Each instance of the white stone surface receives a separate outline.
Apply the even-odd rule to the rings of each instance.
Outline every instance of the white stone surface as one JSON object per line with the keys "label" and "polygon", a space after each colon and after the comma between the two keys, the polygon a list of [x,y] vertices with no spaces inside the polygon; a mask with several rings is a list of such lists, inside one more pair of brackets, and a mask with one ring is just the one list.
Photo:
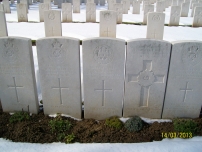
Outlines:
{"label": "white stone surface", "polygon": [[192,9],[192,4],[194,3],[198,3],[198,1],[196,0],[191,0],[190,9]]}
{"label": "white stone surface", "polygon": [[123,13],[122,14],[123,10],[123,4],[119,3],[115,3],[117,4],[114,4],[114,11],[116,11],[117,17],[117,23],[120,24],[122,23]]}
{"label": "white stone surface", "polygon": [[116,38],[116,24],[117,20],[116,13],[115,11],[100,11],[100,37],[109,37]]}
{"label": "white stone surface", "polygon": [[36,83],[34,69],[33,54],[32,52],[31,39],[18,37],[2,37],[0,40],[0,94],[2,106],[4,112],[11,112],[22,111],[30,111],[28,112],[37,114],[39,109],[38,104],[38,100],[36,88]]}
{"label": "white stone surface", "polygon": [[84,115],[85,119],[93,118],[99,120],[108,118],[112,116],[116,116],[121,117],[122,115],[123,87],[124,89],[124,73],[125,51],[125,41],[119,39],[105,38],[95,38],[93,39],[89,39],[83,40],[82,44],[83,58],[83,74],[84,96],[84,108],[85,106]]}
{"label": "white stone surface", "polygon": [[177,3],[178,6],[181,6],[184,1],[185,0],[178,0]]}
{"label": "white stone surface", "polygon": [[94,3],[94,0],[86,0],[86,3]]}
{"label": "white stone surface", "polygon": [[202,103],[201,99],[202,99],[202,72],[202,41],[178,41],[177,42],[173,42],[171,59],[168,78],[166,94],[165,98],[163,114],[162,118],[170,118],[185,117],[198,118],[200,113]]}
{"label": "white stone surface", "polygon": [[0,11],[0,24],[1,22],[0,27],[0,37],[3,37],[8,36],[7,27],[6,21],[5,14],[4,12]]}
{"label": "white stone surface", "polygon": [[100,6],[105,6],[105,0],[100,0]]}
{"label": "white stone surface", "polygon": [[158,13],[154,12],[156,13],[148,13],[148,18],[147,33],[146,38],[155,39],[163,40],[164,30],[165,14],[163,13]]}
{"label": "white stone surface", "polygon": [[202,4],[198,3],[193,3],[192,8],[191,17],[193,17],[195,8],[198,7],[202,7]]}
{"label": "white stone surface", "polygon": [[133,14],[140,14],[140,2],[138,1],[133,1]]}
{"label": "white stone surface", "polygon": [[73,0],[73,13],[80,13],[80,0]]}
{"label": "white stone surface", "polygon": [[178,5],[178,0],[172,0],[172,2],[171,6],[178,6],[177,3]]}
{"label": "white stone surface", "polygon": [[190,2],[185,2],[187,3],[182,3],[181,8],[181,17],[188,17],[189,9]]}
{"label": "white stone surface", "polygon": [[3,4],[0,4],[0,11],[4,12],[4,9]]}
{"label": "white stone surface", "polygon": [[62,22],[72,22],[72,4],[70,3],[62,3]]}
{"label": "white stone surface", "polygon": [[44,11],[48,11],[50,9],[50,5],[47,3],[43,3],[39,4],[39,20],[40,22],[44,22]]}
{"label": "white stone surface", "polygon": [[21,5],[22,4],[25,4],[26,6],[26,11],[28,14],[28,7],[29,9],[28,0],[20,0]]}
{"label": "white stone surface", "polygon": [[136,115],[149,118],[161,118],[161,114],[163,105],[164,98],[166,86],[168,69],[169,65],[171,47],[171,43],[164,41],[159,40],[143,39],[138,39],[134,40],[127,41],[127,51],[126,72],[125,87],[124,104],[123,117],[130,117]]}
{"label": "white stone surface", "polygon": [[150,5],[150,1],[148,0],[147,1],[143,1],[143,5],[142,9],[144,12],[145,6],[146,5]]}
{"label": "white stone surface", "polygon": [[2,1],[4,8],[4,12],[7,13],[11,13],[10,5],[8,0],[3,0],[3,3]]}
{"label": "white stone surface", "polygon": [[61,36],[62,36],[62,32],[61,19],[61,11],[57,10],[50,10],[48,11],[44,11],[44,19],[45,35],[46,37]]}
{"label": "white stone surface", "polygon": [[108,0],[108,10],[114,10],[114,4],[116,4],[116,0]]}
{"label": "white stone surface", "polygon": [[96,22],[96,4],[94,3],[86,3],[86,22]]}
{"label": "white stone surface", "polygon": [[80,57],[79,53],[80,49],[80,43],[79,39],[70,38],[64,37],[54,37],[50,38],[44,38],[37,40],[36,45],[37,43],[37,51],[39,67],[40,80],[41,84],[42,95],[44,110],[44,114],[53,114],[60,113],[70,115],[77,118],[81,118],[81,89],[80,66]]}
{"label": "white stone surface", "polygon": [[121,2],[123,5],[123,14],[128,14],[128,6],[130,2],[129,0],[122,0]]}
{"label": "white stone surface", "polygon": [[162,12],[163,14],[165,7],[165,1],[159,1],[158,3],[157,1],[156,8],[156,12]]}
{"label": "white stone surface", "polygon": [[181,10],[181,6],[171,6],[170,16],[169,25],[170,26],[178,26],[179,25]]}
{"label": "white stone surface", "polygon": [[17,3],[17,8],[18,22],[28,22],[27,9],[27,8],[26,4],[20,3],[18,5]]}
{"label": "white stone surface", "polygon": [[195,7],[195,10],[193,20],[192,27],[202,27],[202,7]]}
{"label": "white stone surface", "polygon": [[143,24],[147,24],[147,16],[149,12],[154,12],[154,5],[145,5],[143,19]]}

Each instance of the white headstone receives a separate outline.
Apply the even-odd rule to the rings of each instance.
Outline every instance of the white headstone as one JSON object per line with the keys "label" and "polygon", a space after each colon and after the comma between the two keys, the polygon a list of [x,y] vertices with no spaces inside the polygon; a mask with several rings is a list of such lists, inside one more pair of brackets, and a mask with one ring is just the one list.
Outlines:
{"label": "white headstone", "polygon": [[114,10],[114,4],[116,4],[116,0],[108,0],[108,10]]}
{"label": "white headstone", "polygon": [[93,118],[99,120],[108,118],[112,116],[116,116],[121,117],[122,115],[123,88],[124,86],[124,73],[125,51],[125,41],[119,39],[105,38],[96,38],[92,39],[82,40],[83,62],[83,74],[84,96],[84,101],[85,105],[84,118],[86,119]]}
{"label": "white headstone", "polygon": [[155,39],[163,40],[164,29],[165,15],[164,13],[158,13],[154,12],[156,13],[148,13],[148,18],[147,33],[146,38]]}
{"label": "white headstone", "polygon": [[190,9],[192,9],[192,4],[194,3],[198,3],[198,1],[196,0],[191,0]]}
{"label": "white headstone", "polygon": [[6,21],[5,14],[4,12],[0,11],[0,24],[1,22],[0,27],[0,37],[3,37],[8,36],[7,27]]}
{"label": "white headstone", "polygon": [[0,4],[0,11],[4,12],[4,9],[3,4]]}
{"label": "white headstone", "polygon": [[133,1],[133,14],[140,14],[140,2],[138,1]]}
{"label": "white headstone", "polygon": [[100,0],[100,6],[105,6],[105,0]]}
{"label": "white headstone", "polygon": [[181,6],[171,6],[170,16],[169,25],[170,26],[178,26],[179,25],[181,10]]}
{"label": "white headstone", "polygon": [[156,8],[156,12],[164,12],[165,6],[165,1],[159,1],[158,3],[157,1]]}
{"label": "white headstone", "polygon": [[51,1],[49,0],[44,0],[43,4],[44,3],[52,4],[51,3]]}
{"label": "white headstone", "polygon": [[80,0],[73,0],[73,13],[80,13]]}
{"label": "white headstone", "polygon": [[17,8],[18,22],[28,22],[27,9],[27,8],[26,4],[20,3],[18,5],[17,3]]}
{"label": "white headstone", "polygon": [[62,32],[61,19],[61,11],[55,10],[51,10],[47,11],[44,11],[44,20],[45,32],[45,36],[48,37],[58,36],[62,36]]}
{"label": "white headstone", "polygon": [[192,27],[202,27],[202,7],[195,7],[194,15],[193,20]]}
{"label": "white headstone", "polygon": [[172,0],[172,2],[171,6],[178,6],[178,0]]}
{"label": "white headstone", "polygon": [[143,24],[147,24],[147,16],[148,12],[154,12],[154,5],[145,5],[143,19]]}
{"label": "white headstone", "polygon": [[150,1],[146,0],[148,1],[143,1],[143,5],[142,9],[144,12],[145,6],[146,5],[150,5]]}
{"label": "white headstone", "polygon": [[8,0],[3,0],[3,5],[5,14],[6,13],[11,13],[10,4]]}
{"label": "white headstone", "polygon": [[3,111],[5,112],[28,111],[28,112],[37,114],[39,109],[38,102],[37,92],[36,87],[36,83],[34,69],[33,55],[32,50],[31,39],[26,38],[12,37],[4,37],[0,39],[0,87],[0,94]]}
{"label": "white headstone", "polygon": [[193,17],[194,13],[195,7],[202,7],[202,4],[198,3],[193,3],[192,8],[191,17]]}
{"label": "white headstone", "polygon": [[37,43],[37,50],[41,87],[43,103],[44,111],[45,114],[53,114],[60,113],[70,115],[77,118],[81,118],[81,98],[80,63],[79,59],[80,59],[79,53],[80,47],[80,42],[78,39],[61,37],[55,37],[51,38],[45,38],[37,40],[36,45]]}
{"label": "white headstone", "polygon": [[87,3],[86,6],[86,22],[96,22],[96,4],[94,3]]}
{"label": "white headstone", "polygon": [[168,78],[167,87],[165,98],[163,113],[163,118],[189,117],[194,118],[199,117],[202,101],[201,103],[202,95],[202,68],[202,41],[178,41],[174,42],[173,41],[171,59]]}
{"label": "white headstone", "polygon": [[44,11],[46,11],[50,9],[50,5],[47,3],[43,3],[39,4],[39,20],[40,22],[44,22]]}
{"label": "white headstone", "polygon": [[114,4],[114,11],[116,11],[117,17],[117,23],[120,24],[122,23],[123,13],[122,14],[123,10],[123,4],[119,3],[115,3],[117,4]]}
{"label": "white headstone", "polygon": [[181,6],[184,1],[185,0],[178,0],[177,3],[178,6]]}
{"label": "white headstone", "polygon": [[62,3],[62,21],[65,22],[72,22],[72,4],[70,3]]}
{"label": "white headstone", "polygon": [[123,117],[130,117],[136,115],[149,118],[161,118],[161,114],[163,105],[164,97],[166,86],[168,69],[169,65],[171,47],[171,43],[165,41],[146,39],[138,39],[132,40],[127,42],[127,51],[126,72],[125,87],[124,104]]}
{"label": "white headstone", "polygon": [[123,14],[128,14],[128,3],[130,3],[130,1],[128,0],[122,0],[121,2],[123,5]]}
{"label": "white headstone", "polygon": [[109,37],[116,38],[116,25],[117,19],[116,12],[114,11],[100,11],[100,37]]}
{"label": "white headstone", "polygon": [[27,12],[28,14],[28,7],[29,9],[28,0],[20,0],[20,4],[21,3],[26,5]]}
{"label": "white headstone", "polygon": [[94,3],[94,0],[86,0],[86,3]]}
{"label": "white headstone", "polygon": [[190,2],[185,2],[187,3],[182,3],[181,8],[181,17],[188,17],[189,10],[189,6]]}

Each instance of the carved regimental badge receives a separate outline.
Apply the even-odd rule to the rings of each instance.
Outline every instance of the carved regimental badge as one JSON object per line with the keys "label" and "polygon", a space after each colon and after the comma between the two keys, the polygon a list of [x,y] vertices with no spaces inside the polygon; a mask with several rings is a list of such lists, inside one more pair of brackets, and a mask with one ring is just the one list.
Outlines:
{"label": "carved regimental badge", "polygon": [[113,56],[113,52],[111,48],[109,46],[105,46],[101,45],[103,46],[99,46],[95,48],[94,53],[94,58],[98,63],[103,64],[107,64],[112,61]]}
{"label": "carved regimental badge", "polygon": [[201,51],[199,46],[190,46],[192,47],[188,47],[188,49],[182,49],[182,59],[183,63],[187,64],[188,65],[193,65],[191,66],[198,64],[200,61],[201,63],[202,55],[202,49]]}
{"label": "carved regimental badge", "polygon": [[53,43],[51,44],[52,48],[51,46],[51,52],[50,57],[53,58],[58,58],[62,57],[64,51],[63,50],[63,45],[56,40],[58,39],[55,39]]}
{"label": "carved regimental badge", "polygon": [[18,52],[19,52],[18,48],[14,46],[13,41],[12,39],[8,39],[5,43],[4,41],[3,57],[3,58],[12,62],[16,61],[16,60],[18,56]]}

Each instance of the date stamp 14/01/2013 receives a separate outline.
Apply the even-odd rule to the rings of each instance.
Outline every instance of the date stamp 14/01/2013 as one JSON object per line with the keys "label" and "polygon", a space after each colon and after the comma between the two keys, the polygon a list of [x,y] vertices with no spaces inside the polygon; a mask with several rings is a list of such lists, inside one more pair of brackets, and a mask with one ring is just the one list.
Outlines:
{"label": "date stamp 14/01/2013", "polygon": [[162,138],[192,138],[193,136],[191,132],[162,132]]}

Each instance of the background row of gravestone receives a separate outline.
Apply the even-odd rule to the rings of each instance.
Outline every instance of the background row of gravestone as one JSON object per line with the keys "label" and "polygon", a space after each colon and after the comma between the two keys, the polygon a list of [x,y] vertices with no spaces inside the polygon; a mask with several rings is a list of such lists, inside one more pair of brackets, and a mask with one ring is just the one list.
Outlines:
{"label": "background row of gravestone", "polygon": [[[171,6],[170,18],[169,23],[170,26],[177,26],[179,25],[180,17],[187,17],[188,15],[189,10],[189,6],[192,6],[191,4],[193,3],[193,6],[191,15],[193,17],[192,26],[194,27],[198,27],[202,26],[201,12],[202,12],[202,1],[198,1],[201,3],[194,3],[191,0],[191,3],[189,2],[184,3],[183,2],[181,6]],[[109,10],[114,10],[117,12],[116,17],[117,23],[122,23],[122,14],[127,14],[128,12],[128,7],[130,7],[130,2],[129,5],[125,5],[123,8],[123,4],[114,4],[111,2],[109,6]],[[27,13],[28,11],[27,6],[27,2],[25,5],[24,0],[21,2],[23,3],[17,4],[17,8],[18,20],[20,22],[28,22],[28,18]],[[86,22],[96,22],[96,8],[95,3],[87,3],[86,6]],[[72,22],[72,7],[71,3],[63,3],[62,6],[62,21],[65,22]],[[42,22],[44,21],[44,11],[50,10],[50,0],[49,3],[39,4],[39,21]],[[147,24],[146,19],[147,21],[147,16],[148,12],[154,12],[154,5],[146,5],[148,1],[144,1],[144,9],[143,24]],[[139,14],[140,12],[140,2],[138,1],[134,1],[133,4],[133,13],[135,14]],[[166,9],[165,8],[164,2],[157,2],[156,12],[162,12]],[[77,4],[75,1],[76,6],[73,7],[73,12],[76,13],[80,13],[80,3]],[[57,19],[58,17],[61,22],[61,14],[58,14]],[[0,11],[3,11],[2,7],[0,3]],[[4,5],[8,7],[10,6],[8,5]],[[5,11],[5,13],[11,11]],[[4,1],[7,2],[8,4],[8,1]]]}
{"label": "background row of gravestone", "polygon": [[[163,118],[186,117],[198,117],[199,115],[202,103],[202,65],[202,41],[180,41],[172,43],[166,41],[147,39],[137,39],[128,41],[125,49],[125,41],[120,39],[106,38],[95,38],[83,40],[82,45],[82,54],[80,59],[80,43],[79,39],[60,37],[37,39],[37,52],[39,68],[39,73],[41,85],[44,113],[48,114],[63,113],[77,118],[81,118],[82,105],[81,98],[81,74],[83,78],[84,100],[84,118],[88,118],[103,119],[112,116],[127,117],[137,115],[152,118]],[[12,112],[24,110],[33,113],[37,113],[39,108],[38,101],[34,68],[31,40],[26,38],[6,37],[2,37],[0,41],[0,95],[3,111],[8,112]],[[81,71],[80,68],[81,58],[84,66]]]}

